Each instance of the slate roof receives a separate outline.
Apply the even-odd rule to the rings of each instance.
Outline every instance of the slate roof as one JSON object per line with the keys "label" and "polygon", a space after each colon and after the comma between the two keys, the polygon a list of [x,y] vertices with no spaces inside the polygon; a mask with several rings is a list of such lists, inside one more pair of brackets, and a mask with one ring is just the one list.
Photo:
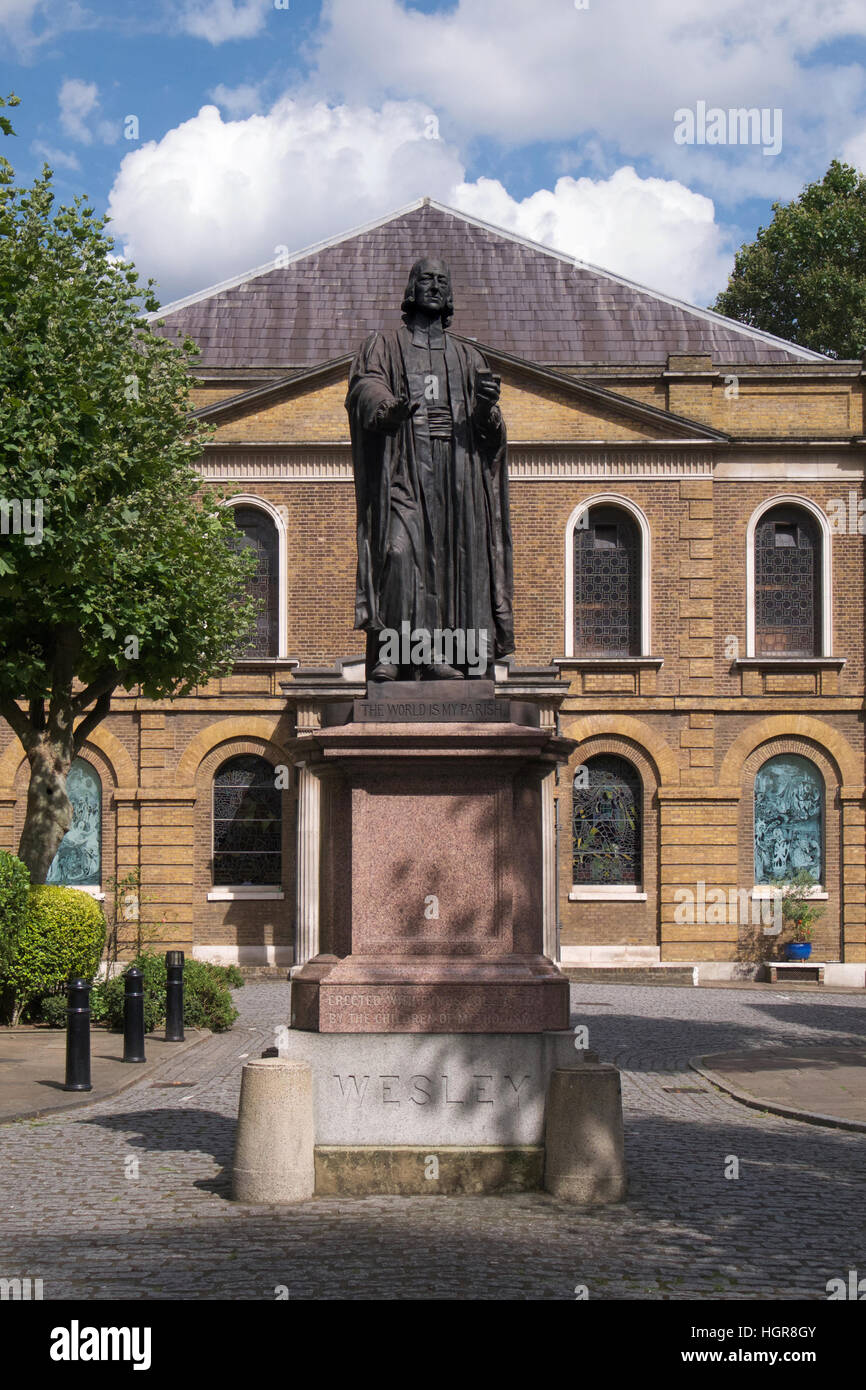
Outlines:
{"label": "slate roof", "polygon": [[282,267],[265,266],[164,307],[151,319],[158,332],[190,334],[202,350],[199,367],[258,367],[270,369],[311,366],[350,351],[372,330],[397,326],[408,269],[419,255],[429,254],[450,264],[455,300],[454,330],[525,359],[551,366],[590,364],[665,364],[668,354],[711,354],[715,362],[734,365],[827,362],[825,357],[705,310],[687,304],[508,233],[426,198],[380,221],[296,254]]}

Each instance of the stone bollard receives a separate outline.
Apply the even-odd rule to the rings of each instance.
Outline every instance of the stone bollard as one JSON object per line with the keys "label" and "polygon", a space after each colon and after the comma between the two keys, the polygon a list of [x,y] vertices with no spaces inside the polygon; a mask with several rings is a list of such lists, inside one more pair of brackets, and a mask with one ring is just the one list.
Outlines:
{"label": "stone bollard", "polygon": [[590,1205],[620,1202],[626,1198],[626,1180],[620,1075],[617,1068],[607,1063],[583,1063],[572,1069],[554,1071],[551,1075],[547,1099],[545,1129],[545,1189],[562,1200]]}
{"label": "stone bollard", "polygon": [[243,1203],[276,1204],[305,1200],[313,1196],[315,1183],[312,1072],[309,1064],[278,1058],[252,1060],[243,1066],[232,1180],[232,1195],[235,1200]]}

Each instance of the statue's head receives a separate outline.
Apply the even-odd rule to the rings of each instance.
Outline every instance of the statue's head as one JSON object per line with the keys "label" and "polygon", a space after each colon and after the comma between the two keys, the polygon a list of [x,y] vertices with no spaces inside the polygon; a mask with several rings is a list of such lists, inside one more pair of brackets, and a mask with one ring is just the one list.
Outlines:
{"label": "statue's head", "polygon": [[405,321],[411,313],[419,311],[432,318],[440,317],[444,328],[448,326],[453,316],[454,306],[449,267],[437,259],[421,258],[412,266],[401,306]]}

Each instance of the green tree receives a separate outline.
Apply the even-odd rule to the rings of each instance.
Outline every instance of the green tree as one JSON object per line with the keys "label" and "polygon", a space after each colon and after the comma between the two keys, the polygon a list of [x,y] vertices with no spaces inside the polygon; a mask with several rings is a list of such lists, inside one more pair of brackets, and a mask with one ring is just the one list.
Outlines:
{"label": "green tree", "polygon": [[192,465],[207,436],[191,416],[189,388],[193,343],[175,344],[151,332],[141,312],[159,308],[150,283],[142,287],[133,267],[116,259],[106,225],[81,198],[56,210],[48,167],[28,190],[15,187],[10,163],[0,160],[0,712],[22,741],[30,766],[29,800],[18,852],[36,884],[43,882],[72,816],[65,777],[80,746],[109,710],[112,692],[125,687],[153,700],[184,694],[226,666],[253,617],[253,604],[241,596],[253,558],[238,552],[232,514],[202,489]]}
{"label": "green tree", "polygon": [[[0,131],[5,135],[15,135],[14,130],[8,117],[0,115]],[[20,99],[13,93],[6,98],[0,97],[0,108],[5,107],[13,107],[20,104]]]}
{"label": "green tree", "polygon": [[851,166],[834,160],[821,181],[807,185],[797,199],[786,205],[774,202],[772,223],[759,229],[756,240],[739,248],[727,287],[712,306],[716,311],[833,357],[860,359],[866,350],[866,178]]}

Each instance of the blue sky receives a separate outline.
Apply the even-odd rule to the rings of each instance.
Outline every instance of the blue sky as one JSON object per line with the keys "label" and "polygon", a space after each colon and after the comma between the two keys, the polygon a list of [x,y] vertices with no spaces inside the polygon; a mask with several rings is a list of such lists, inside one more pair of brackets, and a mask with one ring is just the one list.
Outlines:
{"label": "blue sky", "polygon": [[[773,199],[789,200],[836,157],[866,166],[866,5],[860,0],[731,0],[721,8],[696,0],[322,0],[159,0],[143,4],[0,0],[0,92],[16,91],[23,103],[13,114],[18,137],[3,144],[24,182],[48,159],[62,201],[81,191],[112,218],[118,249],[159,282],[163,303],[384,214],[425,193],[574,256],[694,302],[707,304],[724,285],[737,246],[770,218]],[[764,113],[764,126],[729,119],[734,108]]]}

